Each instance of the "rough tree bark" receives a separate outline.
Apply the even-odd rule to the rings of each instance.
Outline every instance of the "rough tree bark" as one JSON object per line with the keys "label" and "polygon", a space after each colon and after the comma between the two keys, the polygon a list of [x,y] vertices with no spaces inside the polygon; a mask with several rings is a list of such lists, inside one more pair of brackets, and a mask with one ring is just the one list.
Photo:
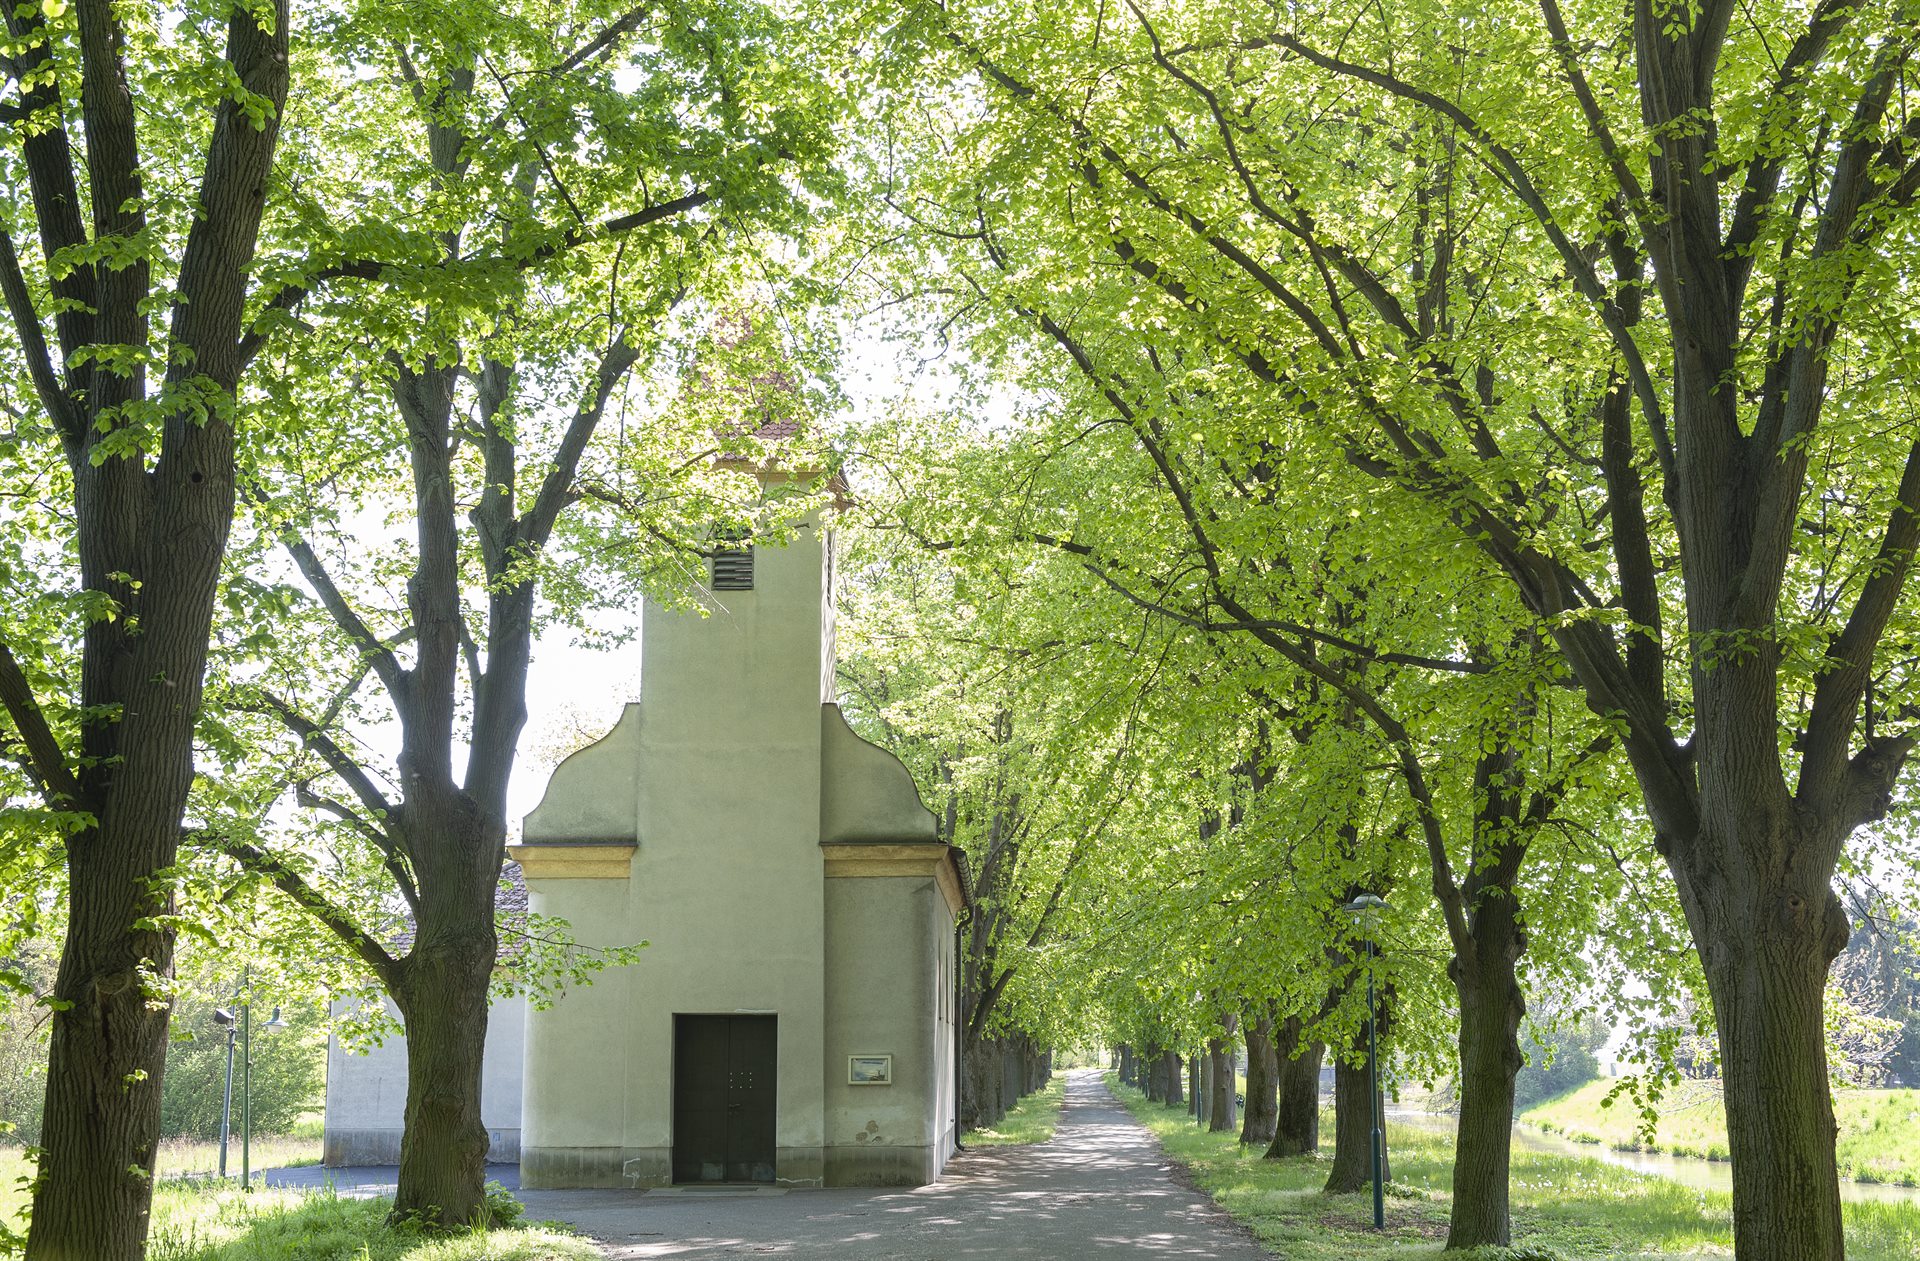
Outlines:
{"label": "rough tree bark", "polygon": [[1272,1142],[1278,1123],[1278,1089],[1280,1070],[1272,1034],[1273,1022],[1270,1012],[1263,1012],[1244,1028],[1248,1055],[1246,1072],[1247,1084],[1240,1142],[1249,1145],[1264,1145]]}
{"label": "rough tree bark", "polygon": [[1509,1175],[1516,1074],[1523,1063],[1517,1035],[1526,1008],[1513,964],[1519,953],[1509,898],[1490,898],[1475,917],[1486,930],[1476,932],[1477,955],[1469,961],[1456,956],[1451,966],[1461,1005],[1459,1033],[1460,1081],[1449,1249],[1510,1245]]}
{"label": "rough tree bark", "polygon": [[[1329,1177],[1325,1189],[1329,1194],[1352,1192],[1370,1185],[1372,1177],[1372,1128],[1374,1115],[1384,1116],[1384,1080],[1378,1092],[1369,1093],[1369,1041],[1364,1024],[1357,1032],[1348,1051],[1335,1061],[1335,1148]],[[1388,1048],[1392,1004],[1390,992],[1377,997],[1377,1038],[1383,1059]],[[1391,1180],[1390,1158],[1383,1151],[1383,1178]]]}
{"label": "rough tree bark", "polygon": [[[1324,1188],[1327,1194],[1352,1193],[1370,1187],[1372,1179],[1372,1117],[1370,1109],[1369,1072],[1362,1045],[1355,1063],[1343,1056],[1335,1061],[1335,1145],[1329,1176]],[[1376,1094],[1370,1101],[1375,1106],[1384,1101]],[[1384,1176],[1391,1178],[1390,1163]]]}
{"label": "rough tree bark", "polygon": [[1324,1043],[1314,1039],[1301,1046],[1301,1020],[1291,1016],[1281,1027],[1276,1049],[1279,1067],[1276,1127],[1266,1158],[1278,1158],[1317,1153],[1319,1146],[1320,1106],[1320,1079],[1325,1050]]}
{"label": "rough tree bark", "polygon": [[1532,834],[1550,813],[1558,788],[1524,794],[1515,751],[1492,749],[1478,759],[1475,782],[1476,807],[1472,865],[1447,920],[1455,949],[1447,968],[1459,1001],[1460,1089],[1448,1248],[1460,1250],[1511,1244],[1509,1183],[1515,1078],[1523,1062],[1517,1035],[1526,1007],[1515,969],[1528,944],[1516,883]]}
{"label": "rough tree bark", "polygon": [[[289,17],[285,0],[258,11],[237,6],[229,18],[225,61],[266,117],[256,125],[232,94],[218,94],[197,192],[199,209],[181,258],[165,349],[167,388],[203,399],[205,415],[169,414],[160,419],[158,458],[98,448],[151,403],[145,371],[86,353],[95,346],[150,349],[150,267],[134,257],[107,267],[82,259],[53,267],[53,256],[111,238],[137,242],[147,233],[140,153],[120,15],[99,0],[78,3],[78,80],[67,80],[50,55],[42,6],[8,6],[13,81],[23,84],[19,109],[37,125],[16,130],[56,312],[57,365],[10,236],[0,246],[0,282],[35,392],[68,461],[82,586],[117,602],[119,617],[90,619],[83,631],[78,699],[97,716],[82,727],[78,761],[69,762],[11,648],[0,637],[0,699],[46,804],[90,819],[65,841],[69,886],[66,935],[55,985],[40,1158],[26,1247],[32,1261],[134,1261],[145,1253],[169,1012],[142,978],[170,974],[175,938],[151,919],[171,911],[160,874],[174,863],[194,765],[194,744],[217,583],[236,497],[232,401],[247,360],[241,346],[247,288],[288,85]],[[81,196],[65,109],[78,96],[90,200]]]}
{"label": "rough tree bark", "polygon": [[1211,1097],[1208,1109],[1208,1129],[1212,1132],[1229,1132],[1237,1128],[1238,1121],[1235,1101],[1237,1081],[1235,1049],[1231,1037],[1236,1025],[1236,1019],[1230,1015],[1225,1018],[1228,1036],[1209,1038],[1207,1052],[1211,1081]]}

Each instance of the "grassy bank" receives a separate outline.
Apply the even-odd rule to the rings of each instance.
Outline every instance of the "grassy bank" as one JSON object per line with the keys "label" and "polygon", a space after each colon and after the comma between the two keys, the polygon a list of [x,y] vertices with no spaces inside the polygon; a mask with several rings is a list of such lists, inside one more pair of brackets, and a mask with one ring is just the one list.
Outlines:
{"label": "grassy bank", "polygon": [[[1720,1160],[1728,1158],[1724,1107],[1717,1082],[1684,1082],[1664,1100],[1657,1129],[1649,1141],[1639,1133],[1640,1117],[1631,1100],[1624,1097],[1608,1108],[1604,1101],[1616,1083],[1603,1078],[1523,1112],[1520,1120],[1579,1142],[1597,1143],[1623,1150],[1643,1150]],[[1920,1186],[1920,1090],[1848,1090],[1835,1092],[1834,1101],[1838,1131],[1837,1155],[1843,1177],[1869,1182]]]}
{"label": "grassy bank", "polygon": [[[330,1193],[258,1189],[242,1193],[234,1182],[169,1180],[156,1188],[147,1261],[600,1261],[599,1247],[562,1229],[536,1225],[434,1238],[385,1225],[390,1200],[346,1200]],[[30,1170],[17,1152],[0,1153],[0,1226],[21,1230],[27,1197],[19,1179]]]}
{"label": "grassy bank", "polygon": [[[1273,1162],[1240,1147],[1235,1136],[1201,1131],[1182,1111],[1147,1102],[1141,1092],[1117,1084],[1111,1073],[1107,1079],[1133,1114],[1157,1134],[1168,1153],[1187,1167],[1196,1184],[1288,1261],[1403,1261],[1442,1257],[1450,1200],[1452,1136],[1388,1122],[1392,1173],[1385,1234],[1372,1231],[1370,1193],[1329,1197],[1320,1192],[1328,1170],[1325,1160],[1309,1156]],[[1511,1182],[1515,1243],[1540,1258],[1721,1258],[1731,1254],[1730,1199],[1592,1160],[1514,1151]],[[1849,1261],[1910,1261],[1920,1254],[1920,1206],[1872,1203],[1846,1205]]]}
{"label": "grassy bank", "polygon": [[969,1147],[1011,1146],[1046,1142],[1054,1136],[1062,1110],[1064,1095],[1065,1074],[1056,1074],[1047,1087],[1023,1099],[993,1127],[970,1130],[964,1136],[964,1143]]}

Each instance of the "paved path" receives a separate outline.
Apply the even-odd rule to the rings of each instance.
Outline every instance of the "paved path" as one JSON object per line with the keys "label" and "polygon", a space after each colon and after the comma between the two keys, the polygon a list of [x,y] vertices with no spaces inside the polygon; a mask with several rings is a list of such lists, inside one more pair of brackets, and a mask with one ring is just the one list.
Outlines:
{"label": "paved path", "polygon": [[[253,1176],[267,1186],[311,1190],[330,1189],[343,1198],[392,1197],[397,1191],[398,1165],[333,1168],[311,1165],[278,1168],[255,1172]],[[499,1183],[509,1190],[517,1190],[519,1183],[519,1167],[517,1163],[508,1164],[492,1163],[487,1166],[486,1180]]]}
{"label": "paved path", "polygon": [[972,1257],[1062,1261],[1123,1256],[1271,1261],[1268,1253],[1201,1194],[1177,1185],[1155,1139],[1124,1110],[1095,1071],[1068,1074],[1065,1113],[1054,1140],[1038,1146],[976,1149],[956,1158],[936,1185],[901,1191],[838,1189],[735,1195],[693,1192],[674,1194],[591,1191],[522,1191],[529,1218],[562,1220],[605,1244],[612,1259],[673,1258],[677,1261],[760,1255],[875,1261],[930,1261]]}

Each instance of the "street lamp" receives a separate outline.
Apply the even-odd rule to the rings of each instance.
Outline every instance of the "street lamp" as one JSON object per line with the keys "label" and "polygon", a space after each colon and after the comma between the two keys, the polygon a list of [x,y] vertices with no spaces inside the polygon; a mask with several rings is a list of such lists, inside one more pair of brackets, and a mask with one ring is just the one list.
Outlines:
{"label": "street lamp", "polygon": [[[227,1174],[227,1158],[230,1138],[235,1046],[237,1041],[241,1053],[242,1075],[242,1157],[241,1188],[250,1190],[250,1087],[252,1063],[250,1045],[250,1006],[245,1001],[237,1003],[238,1014],[228,1008],[216,1008],[212,1017],[215,1024],[227,1031],[227,1049],[218,1174],[223,1180]],[[262,1029],[271,1032],[287,1028],[277,1004]],[[244,993],[244,978],[240,993]]]}
{"label": "street lamp", "polygon": [[1372,893],[1362,893],[1343,906],[1343,910],[1357,919],[1367,930],[1368,1024],[1369,1050],[1369,1108],[1371,1123],[1374,1228],[1384,1230],[1384,1142],[1379,1081],[1374,965],[1377,949],[1373,931],[1378,913],[1387,907],[1385,900]]}

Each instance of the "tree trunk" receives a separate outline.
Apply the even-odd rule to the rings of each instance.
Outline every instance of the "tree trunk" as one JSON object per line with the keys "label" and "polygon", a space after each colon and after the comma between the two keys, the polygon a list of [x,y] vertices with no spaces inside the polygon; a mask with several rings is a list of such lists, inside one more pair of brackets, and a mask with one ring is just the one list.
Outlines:
{"label": "tree trunk", "polygon": [[1165,1098],[1165,1057],[1163,1052],[1150,1045],[1140,1069],[1143,1093],[1149,1102],[1157,1102]]}
{"label": "tree trunk", "polygon": [[495,899],[504,838],[457,797],[450,797],[430,814],[424,799],[412,808],[441,824],[432,842],[415,845],[422,889],[434,894],[422,899],[414,946],[396,965],[388,988],[404,1022],[408,1054],[408,1086],[393,1216],[396,1221],[412,1217],[443,1230],[467,1226],[484,1217],[486,1158],[490,1139],[481,1114],[482,1067],[488,1018],[488,988],[498,952]]}
{"label": "tree trunk", "polygon": [[1166,1063],[1166,1095],[1164,1102],[1168,1107],[1183,1104],[1183,1074],[1181,1056],[1175,1051],[1164,1052]]}
{"label": "tree trunk", "polygon": [[1137,1058],[1131,1045],[1123,1042],[1118,1049],[1119,1079],[1124,1085],[1138,1085],[1136,1078]]}
{"label": "tree trunk", "polygon": [[[138,977],[144,958],[161,977],[171,972],[172,934],[132,930],[135,921],[158,910],[147,902],[138,852],[125,845],[108,847],[109,837],[98,832],[73,838],[78,847],[68,856],[71,873],[69,925],[55,988],[56,997],[73,1005],[53,1015],[37,1186],[29,1232],[28,1255],[36,1261],[92,1261],[107,1258],[131,1260],[144,1256],[160,1122],[160,1100],[168,1024],[168,1009],[152,1005]],[[155,815],[169,836],[177,831],[177,808],[171,820]]]}
{"label": "tree trunk", "polygon": [[488,1013],[487,990],[493,958],[467,949],[445,949],[425,955],[417,951],[406,961],[406,980],[392,994],[404,1021],[408,1055],[408,1086],[397,1189],[393,1212],[396,1221],[411,1216],[443,1228],[469,1225],[485,1217],[484,1188],[489,1137],[480,1109],[482,1064]]}
{"label": "tree trunk", "polygon": [[1824,900],[1746,890],[1738,880],[1725,882],[1716,892],[1729,904],[1690,914],[1714,1004],[1732,1165],[1735,1245],[1741,1261],[1827,1261],[1844,1257],[1835,1150],[1836,1128],[1828,1079],[1823,1000],[1830,963],[1846,942],[1850,926],[1830,890]]}
{"label": "tree trunk", "polygon": [[[146,1250],[169,1012],[143,977],[170,978],[174,945],[165,872],[175,865],[194,758],[212,616],[236,498],[232,405],[246,363],[239,349],[247,292],[288,89],[288,5],[273,0],[232,10],[225,51],[233,88],[212,105],[193,219],[166,302],[149,287],[151,270],[144,258],[52,266],[51,295],[66,305],[53,319],[74,392],[55,384],[41,391],[51,431],[60,434],[72,478],[72,538],[83,591],[115,601],[116,616],[88,616],[81,632],[79,696],[63,696],[60,707],[78,722],[77,766],[48,725],[35,687],[7,652],[8,757],[28,760],[50,806],[92,818],[63,841],[69,881],[66,933],[55,985],[42,1132],[25,1255],[36,1261],[138,1261]],[[106,5],[80,8],[79,64],[55,67],[40,5],[9,13],[10,65],[26,113],[41,122],[22,143],[32,197],[48,262],[66,247],[145,237],[147,208],[123,16]],[[84,224],[61,93],[79,87],[91,224]],[[135,355],[123,367],[83,366],[78,351],[98,346]],[[154,392],[136,357],[145,350],[167,364],[165,388]],[[17,326],[38,325],[31,298],[8,294]],[[171,333],[158,344],[149,341],[153,310],[172,309]],[[160,147],[195,144],[197,114]],[[151,426],[151,438],[115,449],[135,424]],[[154,168],[175,168],[171,157],[144,155]]]}
{"label": "tree trunk", "polygon": [[985,1080],[990,1092],[981,1102],[987,1125],[997,1125],[1006,1115],[1007,1108],[1005,1100],[1005,1057],[1003,1040],[997,1037],[985,1041],[983,1045],[985,1063]]}
{"label": "tree trunk", "polygon": [[979,1039],[963,1032],[961,1055],[961,1087],[959,1105],[959,1121],[963,1131],[979,1128],[983,1124],[980,1117],[983,1088]]}
{"label": "tree trunk", "polygon": [[1300,1047],[1302,1021],[1293,1016],[1282,1024],[1276,1050],[1278,1069],[1276,1130],[1265,1157],[1276,1159],[1317,1152],[1319,1146],[1320,1082],[1325,1046],[1317,1040]]}
{"label": "tree trunk", "polygon": [[1188,1112],[1203,1126],[1209,1119],[1212,1094],[1211,1061],[1205,1056],[1197,1055],[1189,1058],[1188,1083]]}
{"label": "tree trunk", "polygon": [[[1331,1170],[1324,1190],[1330,1194],[1357,1192],[1372,1185],[1372,1109],[1383,1102],[1379,1095],[1370,1096],[1368,1067],[1365,1051],[1365,1030],[1360,1033],[1359,1059],[1353,1064],[1344,1055],[1335,1062],[1335,1147]],[[1390,1180],[1391,1174],[1383,1151],[1383,1177]]]}
{"label": "tree trunk", "polygon": [[1211,1068],[1212,1096],[1208,1111],[1208,1129],[1212,1132],[1231,1132],[1237,1128],[1236,1095],[1237,1077],[1235,1048],[1230,1038],[1211,1038],[1208,1044],[1208,1060]]}
{"label": "tree trunk", "polygon": [[1272,1017],[1263,1014],[1259,1019],[1246,1026],[1245,1033],[1248,1053],[1245,1104],[1240,1142],[1250,1145],[1263,1145],[1272,1142],[1277,1127],[1279,1067],[1272,1037]]}
{"label": "tree trunk", "polygon": [[1512,897],[1483,898],[1473,917],[1474,949],[1470,957],[1455,956],[1450,966],[1460,1003],[1460,1086],[1451,1216],[1448,1250],[1510,1245],[1509,1170],[1516,1074],[1523,1062],[1517,1035],[1526,1005],[1514,972],[1519,949]]}

